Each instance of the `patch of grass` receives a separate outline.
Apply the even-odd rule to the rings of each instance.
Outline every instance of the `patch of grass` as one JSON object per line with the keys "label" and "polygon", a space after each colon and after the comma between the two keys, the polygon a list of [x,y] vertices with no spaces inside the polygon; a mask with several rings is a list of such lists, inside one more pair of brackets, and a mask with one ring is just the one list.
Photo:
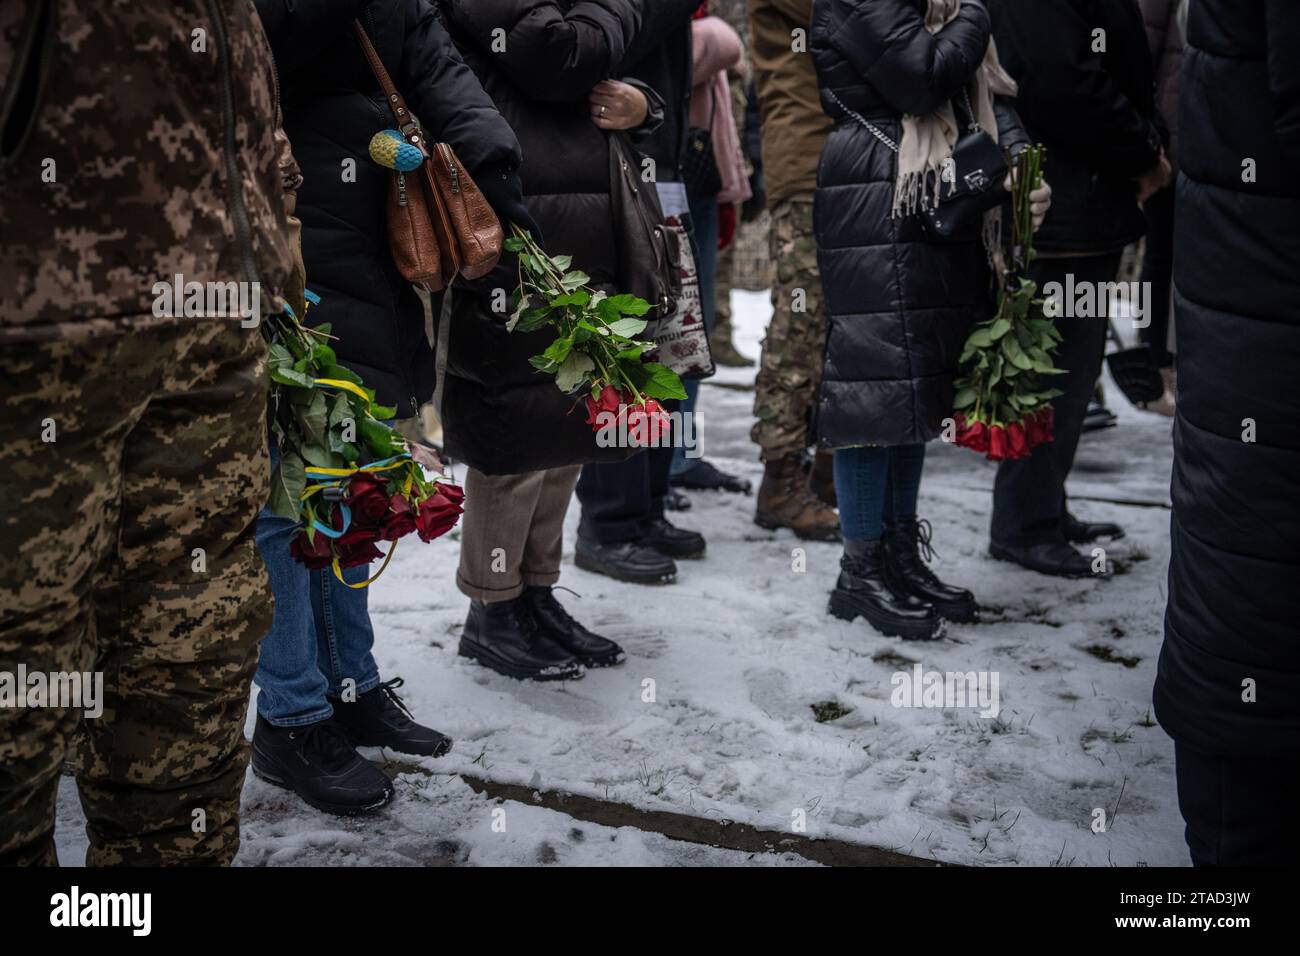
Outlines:
{"label": "patch of grass", "polygon": [[1149,707],[1146,713],[1142,720],[1138,721],[1137,725],[1145,728],[1149,728],[1157,726],[1156,722],[1153,718]]}
{"label": "patch of grass", "polygon": [[1124,656],[1116,653],[1114,649],[1106,645],[1100,644],[1092,644],[1081,649],[1102,661],[1120,664],[1129,669],[1135,668],[1141,662],[1142,658],[1137,656]]}
{"label": "patch of grass", "polygon": [[907,668],[916,663],[918,661],[906,657],[891,650],[883,650],[872,656],[873,662],[887,666],[898,668]]}
{"label": "patch of grass", "polygon": [[852,712],[853,708],[845,706],[834,700],[828,700],[810,704],[810,707],[813,711],[815,721],[819,723],[827,723],[838,719]]}

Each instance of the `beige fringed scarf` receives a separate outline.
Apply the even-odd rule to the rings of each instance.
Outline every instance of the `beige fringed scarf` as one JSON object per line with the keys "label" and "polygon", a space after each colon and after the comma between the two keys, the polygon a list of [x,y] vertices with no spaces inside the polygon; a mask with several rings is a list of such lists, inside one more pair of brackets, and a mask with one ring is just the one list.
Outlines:
{"label": "beige fringed scarf", "polygon": [[[950,158],[961,131],[951,102],[933,113],[923,116],[903,115],[898,158],[898,170],[893,207],[894,217],[914,214],[923,203],[937,205],[940,199],[944,163]],[[973,77],[969,90],[972,106],[980,125],[997,142],[998,130],[992,99],[994,95],[1016,96],[1018,86],[999,62],[994,42],[990,39],[983,62]],[[924,26],[931,33],[936,33],[956,17],[962,0],[929,0]],[[987,226],[996,231],[996,223],[990,221]]]}

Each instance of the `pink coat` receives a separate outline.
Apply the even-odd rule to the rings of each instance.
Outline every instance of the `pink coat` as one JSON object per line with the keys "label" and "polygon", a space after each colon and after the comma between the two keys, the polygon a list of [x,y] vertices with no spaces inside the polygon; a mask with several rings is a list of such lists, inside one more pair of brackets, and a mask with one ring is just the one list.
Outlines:
{"label": "pink coat", "polygon": [[717,198],[719,203],[743,202],[752,196],[747,176],[731,104],[731,97],[726,73],[740,64],[742,55],[741,41],[735,31],[723,20],[715,15],[692,20],[693,73],[695,84],[692,91],[689,114],[691,128],[710,128],[715,160],[721,175],[722,189]]}

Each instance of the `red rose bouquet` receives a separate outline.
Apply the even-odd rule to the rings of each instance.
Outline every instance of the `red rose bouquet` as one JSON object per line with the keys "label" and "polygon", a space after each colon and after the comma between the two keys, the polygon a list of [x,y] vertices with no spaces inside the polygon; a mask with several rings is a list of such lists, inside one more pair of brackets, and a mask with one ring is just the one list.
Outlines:
{"label": "red rose bouquet", "polygon": [[[394,416],[396,410],[375,404],[375,395],[354,372],[339,365],[331,347],[328,324],[307,328],[289,311],[263,323],[270,340],[269,361],[273,385],[271,429],[281,457],[272,479],[271,508],[276,514],[301,522],[301,529],[289,545],[292,556],[310,569],[331,568],[342,581],[341,569],[389,558],[398,539],[414,532],[426,542],[447,532],[462,514],[463,490],[444,479],[427,477],[411,446],[383,422]],[[378,541],[391,543],[387,556],[377,548]]]}
{"label": "red rose bouquet", "polygon": [[1052,440],[1053,412],[1051,400],[1063,392],[1044,386],[1044,378],[1064,373],[1054,366],[1053,355],[1062,337],[1051,320],[1045,316],[1036,285],[1024,274],[1034,255],[1030,192],[1042,184],[1043,148],[1027,147],[1012,162],[1012,205],[1011,244],[1006,257],[999,257],[998,309],[992,318],[975,325],[960,356],[961,374],[955,384],[955,443],[985,455],[991,460],[1026,458],[1035,446]]}
{"label": "red rose bouquet", "polygon": [[571,256],[548,256],[526,231],[515,226],[513,236],[505,241],[505,250],[517,253],[520,283],[516,295],[516,306],[506,328],[530,333],[549,325],[559,334],[545,351],[529,360],[536,369],[555,376],[557,387],[566,394],[581,391],[588,415],[586,421],[595,430],[618,427],[634,447],[654,444],[671,422],[660,401],[687,397],[679,377],[664,365],[644,360],[644,355],[655,347],[653,343],[635,338],[647,327],[648,302],[634,295],[609,295],[591,288],[587,274],[571,268]]}

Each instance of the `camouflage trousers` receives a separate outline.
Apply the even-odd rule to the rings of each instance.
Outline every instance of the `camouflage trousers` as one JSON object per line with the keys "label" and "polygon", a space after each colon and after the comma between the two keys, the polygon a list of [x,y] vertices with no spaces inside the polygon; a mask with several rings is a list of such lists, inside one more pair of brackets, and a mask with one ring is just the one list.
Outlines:
{"label": "camouflage trousers", "polygon": [[21,342],[0,348],[0,673],[102,673],[102,713],[69,706],[0,706],[0,864],[53,864],[56,794],[65,756],[74,768],[87,823],[89,865],[228,864],[237,850],[239,800],[249,753],[243,731],[260,639],[271,626],[272,606],[264,569],[254,545],[252,526],[269,490],[265,421],[267,387],[265,349],[260,333],[231,322],[212,320],[71,341]]}
{"label": "camouflage trousers", "polygon": [[769,242],[774,274],[771,297],[774,310],[763,344],[756,386],[752,440],[759,445],[763,461],[771,461],[787,455],[803,453],[813,442],[811,427],[821,381],[827,332],[827,321],[818,268],[812,196],[782,201],[772,209]]}

